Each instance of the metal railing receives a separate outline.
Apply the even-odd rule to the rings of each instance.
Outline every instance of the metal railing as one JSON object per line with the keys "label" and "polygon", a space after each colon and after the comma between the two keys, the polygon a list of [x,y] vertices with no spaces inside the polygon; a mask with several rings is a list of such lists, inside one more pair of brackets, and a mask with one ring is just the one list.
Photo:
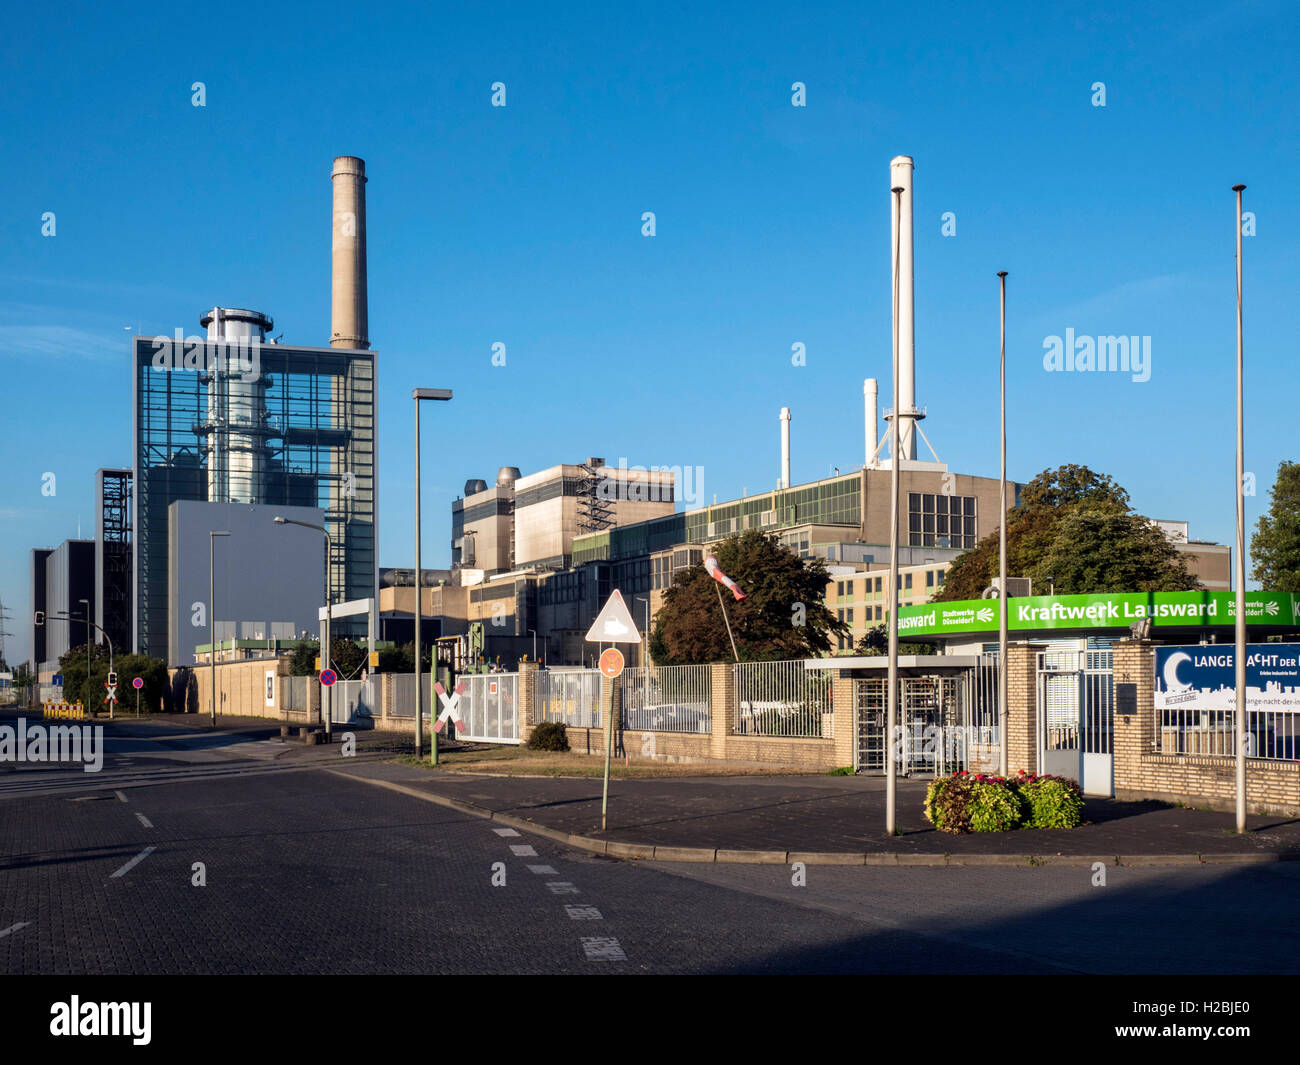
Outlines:
{"label": "metal railing", "polygon": [[[385,712],[388,716],[414,719],[415,693],[415,673],[401,673],[393,675],[393,704],[386,707]],[[440,704],[434,714],[430,714],[436,698],[433,689],[434,677],[427,671],[421,672],[422,701],[422,718],[428,720],[442,711]]]}
{"label": "metal railing", "polygon": [[331,721],[335,724],[362,723],[370,721],[379,716],[379,685],[373,677],[365,680],[338,681],[333,687],[330,709]]}
{"label": "metal railing", "polygon": [[572,670],[546,670],[536,673],[536,696],[537,720],[563,723],[568,727],[599,728],[601,723],[601,673],[596,669]]}
{"label": "metal railing", "polygon": [[702,734],[709,734],[712,728],[711,707],[711,667],[707,665],[680,665],[676,666],[646,666],[625,671],[619,679],[623,727],[630,731],[657,731]]}
{"label": "metal railing", "polygon": [[832,669],[806,669],[801,661],[733,663],[738,709],[733,734],[793,738],[832,738],[833,734]]}
{"label": "metal railing", "polygon": [[[1236,756],[1236,729],[1235,712],[1231,709],[1214,710],[1156,708],[1155,713],[1156,734],[1155,741],[1156,752],[1162,754]],[[1245,757],[1263,760],[1300,761],[1300,711],[1287,709],[1258,711],[1247,709]]]}

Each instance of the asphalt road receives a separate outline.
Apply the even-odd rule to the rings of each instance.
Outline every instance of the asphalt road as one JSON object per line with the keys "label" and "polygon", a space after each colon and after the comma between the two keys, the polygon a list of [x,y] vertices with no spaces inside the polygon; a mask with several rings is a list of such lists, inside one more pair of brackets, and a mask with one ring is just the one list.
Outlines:
{"label": "asphalt road", "polygon": [[298,757],[276,741],[247,741],[143,725],[110,739],[103,771],[0,765],[0,971],[12,974],[333,973],[1211,973],[1300,972],[1300,931],[1292,918],[1300,898],[1300,864],[1107,869],[1104,887],[1085,868],[808,868],[803,886],[786,867],[630,863],[594,856],[327,771],[328,763]]}

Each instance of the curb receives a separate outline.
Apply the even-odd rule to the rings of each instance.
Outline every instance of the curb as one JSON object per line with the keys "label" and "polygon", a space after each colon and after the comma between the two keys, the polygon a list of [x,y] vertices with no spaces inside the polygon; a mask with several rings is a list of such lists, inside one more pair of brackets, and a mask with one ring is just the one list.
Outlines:
{"label": "curb", "polygon": [[627,860],[692,863],[789,865],[795,862],[820,865],[883,867],[1004,867],[1092,866],[1096,864],[1123,867],[1220,864],[1262,864],[1300,860],[1300,853],[1257,852],[1201,853],[1180,853],[1161,855],[1095,855],[973,854],[965,855],[892,852],[824,852],[733,850],[630,843],[599,839],[543,826],[529,820],[391,781],[359,776],[337,769],[323,770],[352,781],[371,784],[459,812],[537,835],[584,851]]}

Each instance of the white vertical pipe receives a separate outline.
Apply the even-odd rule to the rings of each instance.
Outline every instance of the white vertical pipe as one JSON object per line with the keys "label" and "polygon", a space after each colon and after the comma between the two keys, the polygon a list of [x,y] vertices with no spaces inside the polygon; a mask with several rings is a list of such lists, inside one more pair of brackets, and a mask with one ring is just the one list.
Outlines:
{"label": "white vertical pipe", "polygon": [[781,488],[790,488],[790,429],[791,415],[789,407],[783,407],[780,412],[781,434]]}
{"label": "white vertical pipe", "polygon": [[878,420],[878,390],[877,379],[869,378],[864,381],[865,466],[873,466],[878,442],[877,432]]}
{"label": "white vertical pipe", "polygon": [[[899,364],[898,373],[898,391],[895,397],[895,418],[915,409],[914,273],[913,242],[913,159],[909,156],[896,156],[890,163],[890,188],[902,188],[902,193],[892,197],[893,230],[892,235],[896,264],[894,276],[896,328]],[[899,427],[899,443],[901,458],[916,459],[916,447],[913,421],[905,416]]]}

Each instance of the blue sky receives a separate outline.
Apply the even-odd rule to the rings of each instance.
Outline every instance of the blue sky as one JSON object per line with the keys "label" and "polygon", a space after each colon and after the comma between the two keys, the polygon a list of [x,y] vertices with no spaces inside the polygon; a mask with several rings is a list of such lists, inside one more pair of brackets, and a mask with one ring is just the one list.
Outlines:
{"label": "blue sky", "polygon": [[[1234,332],[1232,184],[1243,181],[1258,233],[1246,239],[1247,466],[1259,483],[1246,515],[1253,526],[1280,460],[1294,460],[1293,288],[1300,248],[1295,111],[1299,24],[1286,3],[904,5],[679,4],[264,5],[139,5],[130,19],[100,4],[10,10],[1,47],[0,344],[8,396],[0,422],[0,594],[10,614],[9,659],[27,655],[29,549],[91,531],[93,470],[131,462],[128,333],[198,332],[198,314],[215,304],[265,310],[288,342],[325,345],[329,334],[330,164],[336,154],[367,160],[371,339],[380,356],[380,565],[412,562],[411,387],[453,387],[456,401],[426,409],[424,559],[433,567],[449,560],[449,503],[467,479],[600,455],[633,463],[702,466],[707,498],[771,489],[778,475],[778,408],[793,408],[793,480],[801,482],[862,463],[862,378],[878,376],[887,406],[890,350],[889,158],[916,158],[917,397],[938,455],[958,472],[997,475],[997,269],[1009,270],[1009,471],[1017,480],[1069,461],[1114,475],[1144,514],[1190,520],[1193,536],[1229,542],[1233,534]],[[1066,332],[1151,336],[1152,378],[1044,372],[1043,340]],[[206,83],[206,107],[191,106],[192,82]],[[496,81],[506,83],[507,107],[489,106]],[[805,82],[807,107],[791,106],[793,82]],[[656,213],[656,236],[641,236],[642,212]],[[941,236],[941,214],[956,213],[956,236]],[[56,212],[56,236],[40,234],[45,211]],[[807,366],[791,366],[793,343],[806,345]],[[41,495],[43,473],[56,473],[57,495]],[[493,343],[506,344],[506,367],[491,365]],[[1106,107],[1091,105],[1097,81],[1106,84]]]}

